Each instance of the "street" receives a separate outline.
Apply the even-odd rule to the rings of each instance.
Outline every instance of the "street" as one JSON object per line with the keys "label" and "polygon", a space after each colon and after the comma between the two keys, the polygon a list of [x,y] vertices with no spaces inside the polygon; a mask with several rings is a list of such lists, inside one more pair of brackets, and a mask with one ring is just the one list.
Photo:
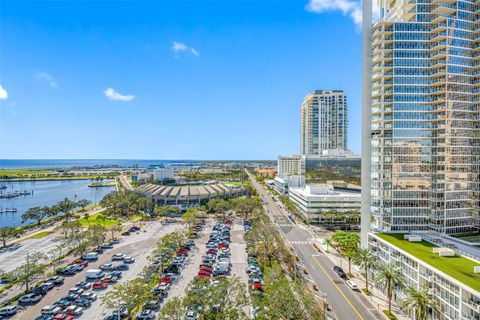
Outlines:
{"label": "street", "polygon": [[309,279],[316,284],[320,292],[319,297],[326,300],[332,310],[326,314],[338,320],[371,320],[384,319],[384,316],[374,308],[372,304],[359,292],[352,291],[338,275],[333,270],[334,264],[324,255],[318,252],[313,245],[314,236],[312,231],[307,226],[293,223],[287,219],[288,214],[283,207],[279,205],[250,173],[248,173],[251,182],[263,201],[263,205],[281,233],[284,235],[288,245],[293,248],[295,253],[307,270]]}

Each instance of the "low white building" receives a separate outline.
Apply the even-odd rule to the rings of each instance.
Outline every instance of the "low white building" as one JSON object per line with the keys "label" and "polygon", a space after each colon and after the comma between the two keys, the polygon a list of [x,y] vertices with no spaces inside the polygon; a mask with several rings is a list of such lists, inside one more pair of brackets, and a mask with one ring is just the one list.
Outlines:
{"label": "low white building", "polygon": [[305,184],[305,176],[301,175],[296,175],[294,176],[286,176],[282,177],[278,176],[275,177],[273,186],[275,191],[281,195],[285,195],[289,193],[288,192],[289,188],[300,188],[304,186]]}
{"label": "low white building", "polygon": [[[361,193],[353,191],[336,191],[332,185],[322,184],[308,184],[303,187],[297,188],[291,186],[288,190],[289,199],[294,202],[297,206],[304,219],[310,223],[341,223],[350,222],[358,220],[355,215],[349,216],[339,213],[354,212],[359,212],[361,205]],[[332,216],[331,212],[339,212],[338,217]],[[328,217],[325,213],[329,213]]]}
{"label": "low white building", "polygon": [[158,181],[162,181],[166,179],[174,179],[174,172],[173,168],[159,168],[154,170],[154,180]]}

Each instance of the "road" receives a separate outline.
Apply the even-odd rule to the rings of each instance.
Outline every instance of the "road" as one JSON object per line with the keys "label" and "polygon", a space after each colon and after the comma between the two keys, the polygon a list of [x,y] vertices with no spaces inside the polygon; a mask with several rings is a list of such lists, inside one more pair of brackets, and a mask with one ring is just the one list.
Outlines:
{"label": "road", "polygon": [[368,299],[359,292],[352,291],[338,275],[333,270],[334,264],[324,255],[318,252],[313,245],[314,236],[312,232],[307,226],[290,222],[287,218],[288,214],[268,193],[268,192],[251,174],[247,172],[253,186],[262,198],[264,207],[280,231],[285,237],[287,245],[291,246],[308,272],[310,280],[314,282],[331,307],[330,316],[338,320],[372,320],[385,319],[384,315],[379,312],[373,306]]}
{"label": "road", "polygon": [[120,185],[117,182],[117,188],[121,186],[123,188],[127,190],[128,191],[132,191],[134,190],[127,178],[126,176],[122,175],[118,178],[118,180],[120,183]]}
{"label": "road", "polygon": [[[97,268],[102,264],[111,263],[111,256],[116,253],[123,253],[135,258],[136,262],[130,266],[130,270],[124,272],[124,275],[121,281],[125,281],[137,277],[143,269],[147,262],[147,258],[161,237],[182,227],[180,224],[174,224],[162,225],[160,222],[156,221],[145,227],[146,232],[139,232],[124,238],[122,242],[114,247],[114,248],[99,256],[98,261],[90,263],[86,269],[70,277],[65,277],[65,282],[61,287],[56,287],[47,294],[40,302],[35,305],[29,306],[11,319],[33,319],[39,314],[42,307],[47,305],[51,305],[62,297],[67,295],[69,289],[74,287],[77,282],[85,280],[85,274],[87,269],[93,269]],[[110,312],[101,303],[100,299],[97,299],[90,308],[86,309],[81,319],[85,319],[92,320],[101,319]],[[96,291],[99,298],[107,291]]]}

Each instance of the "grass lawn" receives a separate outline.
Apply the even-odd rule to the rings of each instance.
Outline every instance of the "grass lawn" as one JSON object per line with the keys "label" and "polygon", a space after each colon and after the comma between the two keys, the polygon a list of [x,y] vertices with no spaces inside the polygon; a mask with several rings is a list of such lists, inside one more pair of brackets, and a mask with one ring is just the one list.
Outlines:
{"label": "grass lawn", "polygon": [[472,236],[474,237],[470,237],[460,238],[463,240],[471,242],[480,242],[480,236]]}
{"label": "grass lawn", "polygon": [[41,231],[43,232],[39,232],[30,236],[24,239],[35,239],[42,238],[54,232],[52,231]]}
{"label": "grass lawn", "polygon": [[10,170],[0,169],[0,176],[13,176],[32,175],[50,174],[54,174],[58,172],[55,171],[49,170],[25,170],[27,169],[21,170]]}
{"label": "grass lawn", "polygon": [[80,218],[76,220],[81,223],[82,227],[86,228],[90,226],[97,225],[103,226],[107,227],[107,228],[115,225],[119,223],[119,221],[118,220],[110,219],[102,220],[98,219],[98,215],[101,213],[99,212],[89,216],[88,220],[84,218]]}
{"label": "grass lawn", "polygon": [[480,266],[480,263],[476,263],[469,259],[457,255],[454,257],[440,257],[439,255],[432,252],[432,248],[438,247],[426,241],[418,242],[411,242],[403,239],[403,234],[392,234],[376,233],[375,235],[432,266],[455,279],[480,292],[480,274],[475,274],[473,271],[475,266]]}

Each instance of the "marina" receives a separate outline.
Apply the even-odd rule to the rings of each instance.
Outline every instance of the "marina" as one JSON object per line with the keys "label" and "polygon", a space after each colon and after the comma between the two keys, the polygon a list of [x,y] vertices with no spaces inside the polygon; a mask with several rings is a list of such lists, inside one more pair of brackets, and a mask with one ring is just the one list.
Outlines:
{"label": "marina", "polygon": [[[4,187],[0,191],[0,227],[7,226],[18,226],[33,222],[28,220],[22,223],[21,215],[30,208],[38,206],[51,206],[67,197],[74,202],[83,199],[89,200],[93,203],[99,202],[105,194],[115,190],[115,186],[89,187],[92,182],[91,180],[65,180],[43,181],[37,181],[31,181],[1,182]],[[8,195],[16,194],[16,197],[1,197],[1,195]]]}

